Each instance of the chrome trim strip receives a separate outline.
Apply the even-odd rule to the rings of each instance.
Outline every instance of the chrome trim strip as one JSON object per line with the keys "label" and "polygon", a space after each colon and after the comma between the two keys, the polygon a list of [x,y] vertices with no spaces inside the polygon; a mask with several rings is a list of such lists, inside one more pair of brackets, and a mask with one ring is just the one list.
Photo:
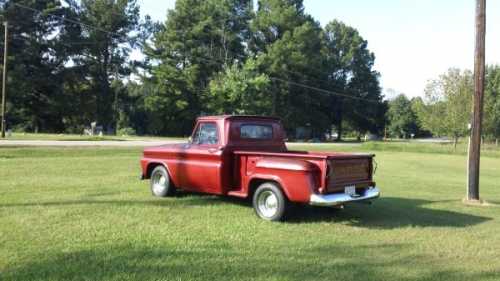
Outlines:
{"label": "chrome trim strip", "polygon": [[380,196],[380,190],[376,187],[368,187],[364,193],[364,194],[358,197],[352,197],[349,195],[344,193],[328,194],[327,195],[311,194],[309,204],[319,206],[336,206],[351,202],[357,201],[361,201],[365,200],[374,199]]}

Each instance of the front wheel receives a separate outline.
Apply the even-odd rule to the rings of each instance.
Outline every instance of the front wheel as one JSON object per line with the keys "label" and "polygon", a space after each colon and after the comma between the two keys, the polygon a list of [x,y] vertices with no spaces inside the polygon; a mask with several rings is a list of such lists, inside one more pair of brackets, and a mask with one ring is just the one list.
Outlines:
{"label": "front wheel", "polygon": [[265,182],[258,187],[254,194],[253,199],[253,206],[256,213],[259,217],[265,220],[272,221],[280,221],[285,219],[286,212],[288,208],[289,203],[287,199],[280,188],[275,184],[271,182]]}
{"label": "front wheel", "polygon": [[174,195],[175,191],[175,187],[173,185],[171,181],[168,173],[164,166],[159,165],[151,172],[150,185],[151,191],[154,196],[161,197],[165,197]]}

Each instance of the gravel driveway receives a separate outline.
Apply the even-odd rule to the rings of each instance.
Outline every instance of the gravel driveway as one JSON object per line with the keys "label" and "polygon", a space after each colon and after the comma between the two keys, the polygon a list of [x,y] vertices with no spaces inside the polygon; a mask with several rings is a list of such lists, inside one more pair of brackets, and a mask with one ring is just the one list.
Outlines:
{"label": "gravel driveway", "polygon": [[104,146],[127,147],[142,147],[155,146],[172,143],[180,143],[184,141],[179,140],[153,140],[149,141],[143,140],[137,140],[115,141],[70,141],[48,140],[0,140],[0,147],[5,146],[61,146],[65,147],[86,146]]}
{"label": "gravel driveway", "polygon": [[[143,147],[156,146],[165,144],[180,143],[187,142],[182,140],[131,140],[115,141],[111,140],[101,141],[75,141],[53,140],[0,140],[0,147],[11,146],[50,146],[73,147],[97,147],[101,146],[120,147]],[[351,146],[357,146],[361,143],[286,143],[292,146],[296,145],[305,146],[319,146],[326,145],[330,146],[333,145],[344,146],[342,145]]]}

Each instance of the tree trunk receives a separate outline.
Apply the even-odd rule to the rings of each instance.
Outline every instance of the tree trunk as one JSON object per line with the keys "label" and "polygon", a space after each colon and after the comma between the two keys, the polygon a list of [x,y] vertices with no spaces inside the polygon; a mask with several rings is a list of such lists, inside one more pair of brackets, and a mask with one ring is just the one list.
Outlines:
{"label": "tree trunk", "polygon": [[495,141],[495,145],[498,146],[498,138],[496,138]]}
{"label": "tree trunk", "polygon": [[101,102],[102,104],[98,105],[100,109],[100,112],[98,112],[98,119],[99,125],[103,126],[104,133],[108,132],[112,124],[112,119],[114,115],[113,109],[113,98],[114,98],[111,94],[111,90],[109,80],[109,72],[111,57],[110,55],[111,53],[109,44],[107,44],[103,51],[103,58],[101,68],[101,73],[99,73],[100,86]]}
{"label": "tree trunk", "polygon": [[458,137],[456,135],[454,138],[454,151],[456,151],[456,149],[458,141]]}
{"label": "tree trunk", "polygon": [[342,120],[340,119],[337,125],[337,137],[336,141],[341,141],[342,139],[343,128],[342,127]]}
{"label": "tree trunk", "polygon": [[337,125],[336,123],[337,133],[337,137],[336,141],[340,141],[342,140],[343,128],[342,124],[343,118],[343,114],[342,110],[341,105],[337,108],[337,114],[336,112],[337,119],[336,117]]}
{"label": "tree trunk", "polygon": [[272,116],[276,116],[276,112],[277,106],[276,107],[277,99],[277,95],[275,90],[273,91],[272,92]]}

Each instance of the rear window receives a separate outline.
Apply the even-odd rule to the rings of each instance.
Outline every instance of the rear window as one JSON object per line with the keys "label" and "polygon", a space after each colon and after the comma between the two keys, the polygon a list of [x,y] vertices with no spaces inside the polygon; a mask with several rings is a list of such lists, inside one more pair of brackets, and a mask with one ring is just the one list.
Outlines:
{"label": "rear window", "polygon": [[271,125],[266,125],[246,124],[242,124],[240,128],[240,137],[243,139],[269,140],[273,138],[273,129]]}

